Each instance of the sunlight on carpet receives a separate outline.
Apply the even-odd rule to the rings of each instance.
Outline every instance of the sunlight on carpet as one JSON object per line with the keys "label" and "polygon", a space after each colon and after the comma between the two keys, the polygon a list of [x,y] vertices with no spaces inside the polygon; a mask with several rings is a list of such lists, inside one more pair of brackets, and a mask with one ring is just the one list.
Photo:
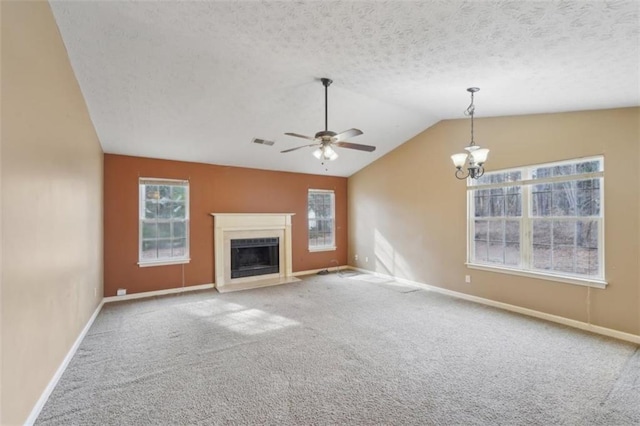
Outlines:
{"label": "sunlight on carpet", "polygon": [[293,326],[301,324],[298,322],[281,316],[270,314],[258,309],[252,309],[236,303],[225,302],[217,299],[196,302],[180,305],[177,308],[182,311],[189,314],[200,317],[205,317],[211,322],[224,327],[232,331],[247,335],[251,335]]}
{"label": "sunlight on carpet", "polygon": [[225,315],[221,318],[212,318],[211,321],[232,331],[238,332],[243,334],[250,335],[271,331],[293,326],[301,324],[299,322],[277,315],[273,315],[257,309],[248,309],[243,311],[232,313]]}
{"label": "sunlight on carpet", "polygon": [[349,279],[366,282],[371,283],[375,283],[379,284],[384,283],[391,283],[400,285],[404,285],[396,282],[392,279],[380,276],[373,275],[367,274],[360,274],[360,275],[349,277]]}

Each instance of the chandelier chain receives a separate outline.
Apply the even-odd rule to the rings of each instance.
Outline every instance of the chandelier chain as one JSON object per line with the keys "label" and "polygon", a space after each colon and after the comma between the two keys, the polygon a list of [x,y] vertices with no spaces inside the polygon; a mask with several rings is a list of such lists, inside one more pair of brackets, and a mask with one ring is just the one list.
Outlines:
{"label": "chandelier chain", "polygon": [[471,95],[471,102],[467,109],[464,112],[465,116],[469,116],[471,120],[471,137],[470,146],[471,146],[475,145],[474,138],[474,115],[475,111],[474,98],[474,91],[470,91]]}

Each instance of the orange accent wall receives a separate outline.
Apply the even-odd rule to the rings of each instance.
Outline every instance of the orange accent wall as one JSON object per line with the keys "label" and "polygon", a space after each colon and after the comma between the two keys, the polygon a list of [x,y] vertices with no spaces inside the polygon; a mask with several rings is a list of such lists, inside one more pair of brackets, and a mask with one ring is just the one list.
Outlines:
{"label": "orange accent wall", "polygon": [[[213,218],[209,213],[295,213],[292,220],[293,272],[347,264],[347,178],[251,169],[245,168],[105,154],[104,159],[104,296],[115,296],[118,288],[127,288],[127,294],[214,283]],[[185,179],[190,180],[190,263],[182,265],[171,265],[140,268],[138,264],[138,177]],[[336,205],[336,251],[309,253],[307,241],[307,194],[309,188],[334,190]]]}

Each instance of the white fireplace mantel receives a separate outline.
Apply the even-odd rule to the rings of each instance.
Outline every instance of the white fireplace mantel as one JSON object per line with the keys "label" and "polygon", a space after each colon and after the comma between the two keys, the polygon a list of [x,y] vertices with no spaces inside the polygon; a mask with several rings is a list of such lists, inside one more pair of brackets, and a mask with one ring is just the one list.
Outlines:
{"label": "white fireplace mantel", "polygon": [[[273,285],[282,284],[299,280],[292,275],[291,218],[295,213],[210,213],[214,218],[214,234],[215,286],[219,292],[224,292]],[[279,238],[279,273],[231,279],[231,265],[230,252],[232,239],[256,238]]]}

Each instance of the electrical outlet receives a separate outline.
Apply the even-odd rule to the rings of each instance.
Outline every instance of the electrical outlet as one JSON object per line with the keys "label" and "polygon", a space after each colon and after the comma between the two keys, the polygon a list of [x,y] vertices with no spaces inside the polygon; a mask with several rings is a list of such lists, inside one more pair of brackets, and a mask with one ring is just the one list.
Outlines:
{"label": "electrical outlet", "polygon": [[97,297],[97,287],[94,287],[94,297]]}
{"label": "electrical outlet", "polygon": [[471,276],[469,275],[465,275],[465,283],[471,283]]}
{"label": "electrical outlet", "polygon": [[368,263],[368,257],[369,256],[365,257],[365,263]]}
{"label": "electrical outlet", "polygon": [[120,288],[117,291],[117,296],[122,296],[126,295],[126,289]]}
{"label": "electrical outlet", "polygon": [[355,254],[354,259],[356,261],[358,261],[359,257],[357,254]]}

